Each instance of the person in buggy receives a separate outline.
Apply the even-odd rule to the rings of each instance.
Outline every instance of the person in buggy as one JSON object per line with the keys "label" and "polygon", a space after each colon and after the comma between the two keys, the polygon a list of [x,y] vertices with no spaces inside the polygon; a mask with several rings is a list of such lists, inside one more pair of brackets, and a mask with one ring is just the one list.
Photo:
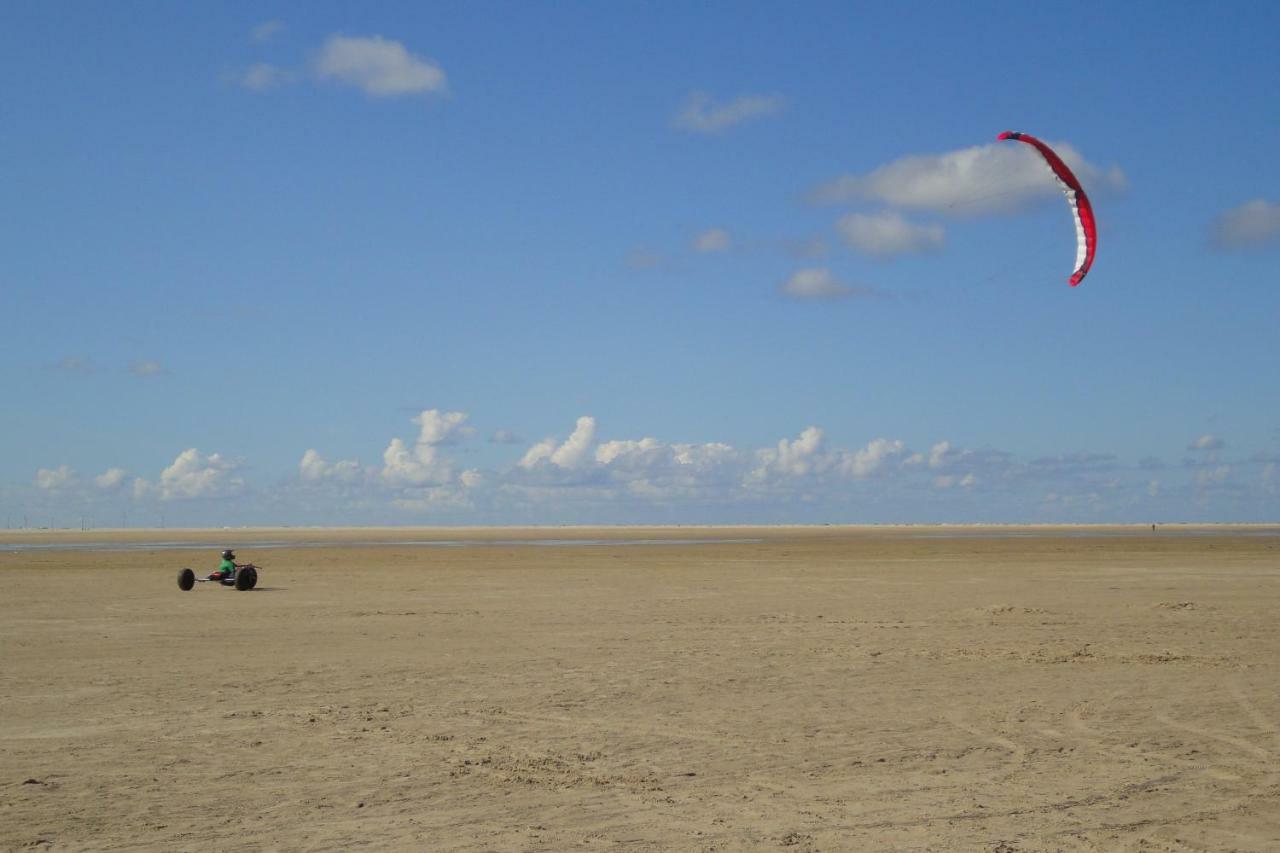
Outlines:
{"label": "person in buggy", "polygon": [[235,556],[233,550],[227,549],[222,552],[221,557],[221,562],[217,571],[213,572],[208,576],[208,580],[215,581],[220,581],[224,579],[233,579],[236,571],[240,566],[234,562]]}
{"label": "person in buggy", "polygon": [[234,552],[228,549],[222,552],[222,558],[218,570],[205,577],[197,577],[194,570],[189,567],[182,568],[178,576],[178,587],[184,591],[191,590],[198,583],[212,582],[224,587],[232,587],[240,591],[253,590],[257,585],[259,568],[252,563],[236,563]]}

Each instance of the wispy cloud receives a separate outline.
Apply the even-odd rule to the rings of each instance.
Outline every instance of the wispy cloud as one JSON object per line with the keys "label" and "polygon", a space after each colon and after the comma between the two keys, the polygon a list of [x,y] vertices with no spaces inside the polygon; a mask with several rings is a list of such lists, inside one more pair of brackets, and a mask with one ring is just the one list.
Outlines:
{"label": "wispy cloud", "polygon": [[1232,472],[1231,465],[1209,465],[1196,470],[1195,477],[1197,485],[1207,488],[1221,486],[1226,483]]}
{"label": "wispy cloud", "polygon": [[412,54],[399,42],[378,36],[360,37],[333,35],[324,44],[315,60],[314,69],[319,79],[354,87],[373,97],[388,97],[443,93],[448,90],[445,72],[432,61]]}
{"label": "wispy cloud", "polygon": [[627,255],[624,261],[625,266],[630,270],[642,272],[649,272],[667,269],[671,264],[671,259],[661,253],[642,247],[631,250]]}
{"label": "wispy cloud", "polygon": [[1221,449],[1225,446],[1225,442],[1220,437],[1210,434],[1204,434],[1192,441],[1188,446],[1187,450],[1213,451]]}
{"label": "wispy cloud", "polygon": [[1220,250],[1237,250],[1280,245],[1280,204],[1260,199],[1256,199],[1222,213],[1211,226],[1211,244]]}
{"label": "wispy cloud", "polygon": [[[308,79],[356,88],[372,97],[384,98],[446,93],[448,88],[445,73],[436,63],[412,53],[400,42],[379,36],[348,36],[337,34],[328,37],[307,66],[291,68],[268,62],[258,62],[224,77],[253,92],[267,93]],[[273,21],[254,29],[255,41],[267,41],[282,29],[283,24]],[[260,31],[264,34],[262,38],[255,37]]]}
{"label": "wispy cloud", "polygon": [[[819,185],[809,193],[810,200],[816,203],[845,203],[859,201],[875,201],[902,208],[928,210],[958,216],[1014,210],[1033,200],[1061,192],[1041,159],[1023,146],[1004,144],[987,144],[934,155],[911,155],[892,161],[864,174],[845,174]],[[1126,185],[1125,176],[1116,165],[1105,170],[1090,163],[1069,143],[1051,143],[1088,189],[1119,189]]]}
{"label": "wispy cloud", "polygon": [[913,454],[906,460],[906,465],[920,468],[943,475],[963,480],[968,474],[988,480],[1002,479],[1011,475],[1016,467],[1010,454],[990,448],[978,449],[958,447],[947,441],[941,441],[932,445],[927,453],[922,452]]}
{"label": "wispy cloud", "polygon": [[264,43],[269,41],[285,29],[285,24],[279,20],[271,20],[260,23],[251,29],[250,36],[251,40],[258,43]]}
{"label": "wispy cloud", "polygon": [[781,293],[791,298],[801,300],[818,300],[842,298],[858,295],[870,295],[870,289],[856,287],[843,283],[827,268],[806,268],[795,271],[781,286]]}
{"label": "wispy cloud", "polygon": [[836,227],[849,246],[861,252],[882,258],[905,254],[914,254],[937,251],[942,248],[945,241],[945,232],[941,225],[923,225],[911,223],[895,211],[885,211],[874,214],[851,213],[841,218]]}
{"label": "wispy cloud", "polygon": [[93,363],[89,358],[81,356],[65,356],[56,362],[48,366],[55,370],[71,373],[79,373],[83,374],[92,373],[94,369]]}
{"label": "wispy cloud", "polygon": [[164,366],[158,362],[153,360],[136,360],[129,365],[129,372],[135,376],[140,377],[155,377],[167,374],[168,372]]}
{"label": "wispy cloud", "polygon": [[693,132],[707,134],[719,132],[735,125],[777,114],[783,109],[784,101],[781,97],[761,95],[743,95],[723,103],[717,103],[707,92],[695,91],[688,96],[672,119],[673,126]]}
{"label": "wispy cloud", "polygon": [[785,242],[784,247],[787,253],[797,258],[811,259],[823,257],[831,250],[827,240],[820,236]]}
{"label": "wispy cloud", "polygon": [[239,74],[237,81],[245,88],[258,92],[265,92],[275,90],[295,82],[300,78],[297,72],[279,67],[268,63],[256,63]]}
{"label": "wispy cloud", "polygon": [[693,242],[693,250],[700,253],[711,253],[727,251],[731,246],[731,239],[729,234],[726,230],[719,228],[711,228],[697,235]]}

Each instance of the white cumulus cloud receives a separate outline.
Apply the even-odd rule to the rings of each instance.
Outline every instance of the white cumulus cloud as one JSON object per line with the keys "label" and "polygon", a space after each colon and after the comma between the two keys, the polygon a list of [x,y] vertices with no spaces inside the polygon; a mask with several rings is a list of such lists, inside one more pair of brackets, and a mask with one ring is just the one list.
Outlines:
{"label": "white cumulus cloud", "polygon": [[642,469],[649,468],[670,458],[671,452],[669,447],[653,438],[646,437],[638,440],[613,440],[601,443],[595,450],[595,460],[602,465],[618,464]]}
{"label": "white cumulus cloud", "polygon": [[559,444],[552,438],[548,438],[530,448],[518,464],[521,468],[533,468],[543,461],[564,469],[580,468],[590,457],[590,450],[595,441],[596,429],[596,420],[590,416],[582,416],[577,419],[575,430],[565,442]]}
{"label": "white cumulus cloud", "polygon": [[423,411],[412,420],[421,427],[419,442],[435,445],[454,444],[471,436],[474,431],[467,423],[468,415],[462,412],[444,412],[434,409]]}
{"label": "white cumulus cloud", "polygon": [[706,92],[697,91],[690,94],[672,119],[673,125],[682,129],[705,134],[714,133],[744,122],[777,114],[783,108],[784,100],[778,96],[743,95],[723,103],[718,103]]}
{"label": "white cumulus cloud", "polygon": [[37,470],[34,483],[38,488],[46,490],[55,490],[67,487],[74,484],[76,480],[75,472],[66,464],[53,469],[41,468]]}
{"label": "white cumulus cloud", "polygon": [[436,446],[419,444],[409,447],[401,438],[395,437],[391,441],[383,454],[382,478],[389,483],[403,485],[421,485],[434,482],[439,483],[448,482],[452,476],[452,469],[450,461],[442,456]]}
{"label": "white cumulus cloud", "polygon": [[600,501],[629,497],[656,501],[731,487],[741,481],[750,460],[748,456],[723,443],[714,442],[705,444],[667,443],[652,437],[598,441],[598,430],[594,417],[579,417],[572,435],[562,442],[552,437],[532,446],[516,466],[520,479],[506,483],[531,500],[561,499],[572,491],[582,496],[592,491]]}
{"label": "white cumulus cloud", "polygon": [[103,490],[111,490],[121,487],[129,475],[123,468],[114,467],[110,468],[100,475],[96,476],[93,481],[95,486]]}
{"label": "white cumulus cloud", "polygon": [[314,69],[319,78],[355,87],[373,97],[388,97],[446,92],[447,83],[444,71],[431,61],[410,53],[401,43],[378,36],[360,37],[333,35],[325,43],[315,61]]}
{"label": "white cumulus cloud", "polygon": [[299,464],[299,475],[305,481],[315,483],[329,481],[347,483],[354,482],[360,478],[361,470],[359,463],[355,460],[342,460],[330,463],[314,449],[307,449],[304,454]]}
{"label": "white cumulus cloud", "polygon": [[156,489],[162,500],[174,500],[224,496],[235,493],[244,487],[244,480],[235,472],[240,468],[240,464],[217,453],[202,455],[197,448],[189,448],[178,455],[172,464],[162,471]]}
{"label": "white cumulus cloud", "polygon": [[905,446],[902,441],[877,438],[868,443],[865,447],[854,452],[841,454],[840,471],[848,476],[859,479],[869,477],[875,474],[888,464],[902,458],[905,453]]}
{"label": "white cumulus cloud", "polygon": [[831,461],[823,449],[824,433],[819,427],[809,426],[795,440],[780,439],[775,447],[756,451],[757,465],[750,475],[750,480],[765,481],[778,476],[789,477],[802,477],[823,471],[830,467]]}
{"label": "white cumulus cloud", "polygon": [[886,211],[875,214],[850,213],[837,222],[837,229],[851,247],[861,252],[880,257],[936,251],[944,246],[945,231],[941,225],[923,225],[912,223],[895,211]]}
{"label": "white cumulus cloud", "polygon": [[1222,213],[1212,225],[1211,241],[1217,248],[1228,250],[1254,248],[1280,244],[1280,204],[1259,198]]}
{"label": "white cumulus cloud", "polygon": [[[897,207],[928,210],[959,216],[1017,209],[1031,200],[1061,192],[1058,185],[1038,154],[1021,144],[1002,142],[971,147],[935,155],[913,155],[900,158],[861,175],[849,174],[840,176],[815,188],[811,194],[812,200],[819,203],[845,203],[855,201],[877,201]],[[1087,189],[1124,188],[1127,180],[1117,166],[1104,170],[1090,163],[1072,146],[1066,143],[1050,143]]]}
{"label": "white cumulus cloud", "polygon": [[692,469],[705,470],[717,468],[733,463],[740,453],[730,445],[720,442],[711,442],[698,445],[690,444],[676,444],[672,445],[675,463]]}
{"label": "white cumulus cloud", "polygon": [[948,460],[959,454],[959,452],[954,450],[949,441],[943,441],[935,444],[931,447],[928,459],[928,466],[935,469],[942,468],[947,464]]}
{"label": "white cumulus cloud", "polygon": [[746,476],[746,482],[758,485],[786,479],[815,481],[832,476],[855,479],[866,479],[886,469],[891,463],[904,461],[907,451],[903,441],[877,438],[858,450],[827,449],[824,430],[810,425],[794,440],[781,439],[775,447],[756,451],[757,466]]}
{"label": "white cumulus cloud", "polygon": [[390,485],[417,485],[449,483],[453,478],[453,464],[439,449],[470,435],[473,431],[466,424],[468,415],[461,412],[442,412],[433,409],[425,410],[412,420],[421,427],[419,436],[412,446],[408,446],[401,438],[393,438],[383,454],[382,478]]}

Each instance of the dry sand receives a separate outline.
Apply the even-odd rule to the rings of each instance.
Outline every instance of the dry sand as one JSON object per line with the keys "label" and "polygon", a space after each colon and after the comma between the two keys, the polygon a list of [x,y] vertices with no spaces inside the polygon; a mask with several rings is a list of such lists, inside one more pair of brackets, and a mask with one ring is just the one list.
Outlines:
{"label": "dry sand", "polygon": [[[185,594],[174,583],[181,564],[211,570],[218,550],[0,551],[0,846],[6,849],[305,850],[395,849],[520,850],[1280,850],[1280,530],[1107,531],[797,528],[682,530],[77,532],[45,534],[43,542],[226,542],[263,567],[259,590],[245,594],[204,584]],[[376,544],[426,538],[484,541],[467,547]],[[517,543],[509,540],[581,538],[612,540],[591,546]],[[638,538],[695,540],[674,544],[627,544]]]}

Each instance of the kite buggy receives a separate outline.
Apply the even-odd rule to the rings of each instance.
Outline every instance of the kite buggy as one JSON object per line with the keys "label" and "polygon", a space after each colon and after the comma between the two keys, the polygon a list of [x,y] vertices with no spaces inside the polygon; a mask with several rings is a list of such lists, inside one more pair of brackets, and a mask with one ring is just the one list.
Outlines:
{"label": "kite buggy", "polygon": [[234,552],[227,550],[222,553],[222,561],[218,570],[205,577],[197,577],[192,568],[183,568],[178,575],[178,585],[181,590],[187,591],[193,588],[196,583],[215,582],[223,586],[232,587],[240,591],[252,590],[256,586],[258,567],[252,563],[238,564],[234,562]]}

